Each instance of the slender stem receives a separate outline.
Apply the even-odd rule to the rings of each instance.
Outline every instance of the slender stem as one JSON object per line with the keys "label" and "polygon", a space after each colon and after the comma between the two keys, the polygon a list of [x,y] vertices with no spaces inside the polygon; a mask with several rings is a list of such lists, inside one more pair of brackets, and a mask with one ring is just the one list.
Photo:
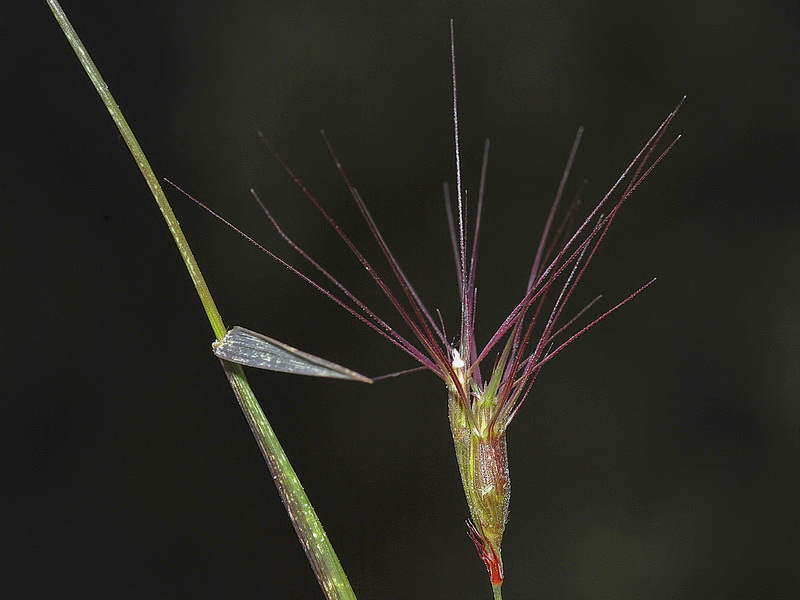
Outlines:
{"label": "slender stem", "polygon": [[[357,600],[355,595],[327,536],[299,480],[252,391],[241,366],[222,361],[223,368],[254,436],[268,465],[280,495],[318,580],[328,600]],[[183,259],[215,335],[219,341],[225,336],[226,330],[221,316],[178,222],[145,155],[106,84],[57,0],[46,0],[55,17],[119,130],[138,165],[157,203]]]}
{"label": "slender stem", "polygon": [[100,73],[57,0],[46,0],[49,6],[80,62],[101,98],[129,149],[152,193],[186,266],[208,318],[217,340],[221,340],[227,332],[224,323],[187,241],[155,174],[138,142]]}
{"label": "slender stem", "polygon": [[492,586],[493,592],[493,600],[502,600],[502,596],[501,591],[502,586],[501,584],[499,585],[494,585]]}
{"label": "slender stem", "polygon": [[338,558],[312,505],[304,491],[304,489],[247,382],[242,367],[225,361],[220,361],[268,465],[282,500],[322,589],[329,600],[355,600],[355,596]]}

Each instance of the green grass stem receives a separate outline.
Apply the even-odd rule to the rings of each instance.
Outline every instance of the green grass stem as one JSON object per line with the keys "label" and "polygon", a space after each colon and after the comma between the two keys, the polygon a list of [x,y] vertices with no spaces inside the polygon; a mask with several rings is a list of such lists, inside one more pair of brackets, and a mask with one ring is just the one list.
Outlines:
{"label": "green grass stem", "polygon": [[226,330],[224,323],[187,241],[155,174],[137,140],[103,78],[57,0],[46,0],[49,6],[74,51],[116,125],[146,181],[179,251],[202,303],[216,338],[220,340],[225,336]]}
{"label": "green grass stem", "polygon": [[[330,600],[356,600],[355,596],[336,554],[298,478],[250,387],[242,368],[235,364],[222,362],[226,375],[272,474],[277,488],[303,547],[326,597]],[[217,340],[225,336],[226,328],[195,258],[156,176],[139,144],[101,75],[57,0],[46,0],[69,42],[120,132],[149,187],[164,218],[186,266]]]}

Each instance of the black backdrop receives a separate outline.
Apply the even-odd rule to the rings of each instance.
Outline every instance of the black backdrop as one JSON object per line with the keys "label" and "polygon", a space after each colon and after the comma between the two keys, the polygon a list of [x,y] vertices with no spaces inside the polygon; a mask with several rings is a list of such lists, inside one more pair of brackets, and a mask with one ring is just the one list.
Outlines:
{"label": "black backdrop", "polygon": [[[359,242],[368,242],[317,132],[324,127],[414,282],[454,328],[456,296],[440,190],[443,179],[453,180],[447,20],[456,22],[466,186],[474,191],[483,137],[493,139],[479,285],[480,332],[484,337],[514,303],[576,128],[587,126],[574,180],[588,179],[586,198],[599,197],[683,94],[690,96],[673,129],[684,138],[626,207],[584,285],[586,298],[601,291],[609,304],[656,275],[657,285],[549,365],[509,433],[514,494],[505,544],[506,598],[795,598],[800,596],[798,543],[800,394],[798,103],[800,18],[795,2],[466,2],[380,3],[166,1],[155,3],[71,0],[64,6],[106,77],[158,173],[190,190],[272,248],[284,250],[248,195],[256,187],[292,234],[383,313],[385,303],[255,137],[262,129]],[[213,338],[162,220],[123,144],[43,2],[10,1],[0,8],[3,90],[0,140],[2,277],[0,595],[4,598],[317,598],[321,596],[250,434],[208,346]],[[465,533],[466,510],[448,435],[443,388],[431,375],[419,374],[370,386],[252,373],[253,386],[328,529],[360,598],[486,598],[486,576]],[[412,366],[403,356],[175,192],[169,194],[228,323],[244,324],[372,375]]]}

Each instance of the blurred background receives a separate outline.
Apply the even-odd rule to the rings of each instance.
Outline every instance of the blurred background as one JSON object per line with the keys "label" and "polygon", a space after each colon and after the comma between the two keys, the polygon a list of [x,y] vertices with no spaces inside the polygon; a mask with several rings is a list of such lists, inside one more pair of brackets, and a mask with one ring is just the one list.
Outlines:
{"label": "blurred background", "polygon": [[[621,212],[582,287],[582,300],[602,292],[606,309],[654,276],[658,283],[549,364],[509,432],[513,494],[504,550],[507,599],[800,598],[800,174],[800,9],[795,1],[671,2],[279,2],[166,0],[156,3],[65,0],[65,7],[157,170],[299,266],[248,195],[253,186],[294,238],[380,313],[398,323],[370,281],[256,137],[261,129],[370,256],[377,256],[318,133],[323,127],[423,298],[456,331],[457,295],[440,188],[453,179],[448,23],[455,18],[464,174],[474,199],[484,137],[492,140],[479,276],[479,333],[485,340],[519,298],[539,234],[576,130],[587,127],[568,196],[587,178],[586,205],[600,198],[683,94],[689,96],[670,133],[684,137]],[[3,280],[0,359],[0,596],[4,598],[321,598],[319,590],[249,431],[210,348],[212,334],[171,239],[137,169],[44,2],[11,2],[0,7],[0,72],[4,89],[0,125],[0,216]],[[253,372],[251,382],[323,521],[360,598],[441,599],[488,598],[488,579],[463,526],[468,515],[449,437],[444,388],[431,374],[421,373],[368,386]],[[370,375],[413,367],[410,360],[175,191],[167,190],[227,323],[247,326]]]}

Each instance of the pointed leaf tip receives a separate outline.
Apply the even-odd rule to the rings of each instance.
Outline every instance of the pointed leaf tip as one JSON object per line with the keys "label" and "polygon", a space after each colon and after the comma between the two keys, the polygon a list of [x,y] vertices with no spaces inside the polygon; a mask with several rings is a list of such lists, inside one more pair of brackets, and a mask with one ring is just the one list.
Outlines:
{"label": "pointed leaf tip", "polygon": [[214,354],[221,359],[238,364],[273,371],[309,376],[354,380],[366,383],[373,383],[372,379],[332,362],[297,349],[289,345],[259,333],[235,325],[222,340],[212,345]]}

